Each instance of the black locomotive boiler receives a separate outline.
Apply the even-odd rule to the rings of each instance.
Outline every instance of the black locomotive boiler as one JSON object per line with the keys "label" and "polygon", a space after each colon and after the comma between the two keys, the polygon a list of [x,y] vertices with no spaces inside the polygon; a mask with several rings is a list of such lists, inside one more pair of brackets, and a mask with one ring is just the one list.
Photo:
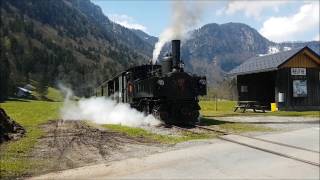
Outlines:
{"label": "black locomotive boiler", "polygon": [[198,119],[200,107],[198,103],[198,96],[202,95],[206,95],[207,90],[206,85],[206,77],[194,75],[184,72],[184,65],[180,58],[180,40],[172,40],[172,54],[164,57],[160,63],[162,65],[154,65],[150,64],[132,67],[100,85],[96,90],[96,94],[102,96],[110,96],[119,102],[128,103],[134,108],[147,114],[152,114],[157,118],[168,124],[186,124],[195,123]]}

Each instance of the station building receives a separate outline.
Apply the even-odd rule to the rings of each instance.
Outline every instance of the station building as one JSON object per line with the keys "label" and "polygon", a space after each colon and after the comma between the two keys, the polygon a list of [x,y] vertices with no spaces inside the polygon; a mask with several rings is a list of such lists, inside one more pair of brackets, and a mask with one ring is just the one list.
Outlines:
{"label": "station building", "polygon": [[229,74],[237,77],[238,101],[257,101],[262,105],[270,107],[270,103],[276,103],[279,110],[320,110],[320,59],[318,54],[308,47],[305,47],[263,56],[253,57],[249,59],[239,66],[230,71]]}

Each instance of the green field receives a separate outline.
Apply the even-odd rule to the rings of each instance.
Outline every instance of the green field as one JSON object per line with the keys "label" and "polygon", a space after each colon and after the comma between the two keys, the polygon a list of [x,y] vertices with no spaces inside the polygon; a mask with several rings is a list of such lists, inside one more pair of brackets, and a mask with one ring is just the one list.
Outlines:
{"label": "green field", "polygon": [[134,137],[145,138],[146,140],[150,140],[156,142],[164,143],[173,144],[186,141],[198,139],[203,139],[213,137],[216,135],[212,134],[196,134],[189,132],[181,132],[181,135],[177,136],[162,135],[151,133],[145,130],[140,128],[136,128],[118,125],[103,125],[103,127],[104,127],[111,130],[123,133],[129,136]]}
{"label": "green field", "polygon": [[[38,138],[42,136],[45,133],[40,129],[40,125],[47,122],[52,119],[59,119],[59,110],[62,105],[62,102],[53,102],[56,101],[61,101],[62,97],[58,91],[50,89],[48,97],[51,101],[21,100],[23,99],[10,100],[0,104],[1,107],[4,108],[8,115],[22,125],[27,131],[26,136],[17,141],[6,143],[0,146],[0,172],[2,177],[19,177],[38,165],[42,162],[35,162],[29,159],[28,155],[36,143]],[[278,112],[256,113],[249,112],[247,113],[233,112],[233,107],[236,103],[232,101],[217,101],[218,106],[216,112],[216,106],[214,101],[201,101],[200,105],[202,109],[201,113],[204,117],[201,121],[206,125],[219,125],[220,128],[235,132],[260,131],[269,131],[270,129],[259,126],[246,124],[232,123],[215,120],[215,117],[223,116],[246,115],[264,115],[287,116],[319,116],[318,112],[313,111],[303,112]],[[135,137],[142,137],[156,142],[173,144],[184,141],[214,137],[214,135],[202,134],[204,135],[198,135],[183,132],[181,136],[170,136],[154,134],[146,131],[140,128],[134,128],[117,125],[105,125],[103,127]]]}
{"label": "green field", "polygon": [[237,123],[219,120],[217,120],[213,118],[202,118],[200,122],[201,125],[210,126],[217,126],[222,130],[233,133],[237,133],[254,132],[263,132],[274,131],[274,129],[264,126],[245,123]]}
{"label": "green field", "polygon": [[202,100],[204,101],[200,101],[201,113],[203,116],[208,117],[230,116],[249,116],[253,115],[260,116],[300,116],[315,117],[319,117],[320,113],[319,111],[283,111],[271,112],[261,113],[247,112],[243,113],[239,111],[235,112],[233,112],[236,101],[220,100],[216,102],[214,101]]}
{"label": "green field", "polygon": [[59,116],[59,109],[63,103],[59,102],[32,101],[14,100],[16,101],[9,101],[0,104],[1,107],[4,108],[8,115],[13,119],[22,125],[27,130],[26,136],[17,141],[11,142],[7,144],[2,145],[0,151],[0,171],[3,176],[10,176],[8,177],[21,176],[25,172],[32,168],[38,162],[31,162],[27,154],[31,151],[38,139],[44,133],[38,126],[47,122],[51,119],[57,119]]}

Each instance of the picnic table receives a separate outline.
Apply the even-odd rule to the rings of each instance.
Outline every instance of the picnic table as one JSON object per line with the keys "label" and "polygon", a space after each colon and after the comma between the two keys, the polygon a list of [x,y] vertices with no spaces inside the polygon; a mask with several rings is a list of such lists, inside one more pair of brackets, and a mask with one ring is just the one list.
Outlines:
{"label": "picnic table", "polygon": [[248,109],[252,109],[254,112],[258,112],[256,111],[259,110],[263,112],[265,112],[265,111],[267,107],[268,106],[261,106],[259,102],[257,101],[238,101],[237,105],[233,108],[235,108],[234,111],[235,113],[238,109],[242,110],[242,114],[243,113]]}

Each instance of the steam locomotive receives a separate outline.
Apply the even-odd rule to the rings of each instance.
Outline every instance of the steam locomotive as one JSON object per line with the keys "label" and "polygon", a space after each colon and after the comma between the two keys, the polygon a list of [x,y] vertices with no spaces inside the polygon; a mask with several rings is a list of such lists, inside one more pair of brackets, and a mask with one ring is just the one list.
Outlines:
{"label": "steam locomotive", "polygon": [[195,123],[198,119],[200,107],[198,103],[198,95],[206,95],[207,91],[206,84],[206,77],[194,75],[184,72],[184,65],[180,58],[180,40],[172,40],[172,54],[166,56],[161,60],[160,65],[154,65],[150,64],[133,67],[124,71],[111,79],[101,84],[96,90],[96,94],[100,96],[109,96],[118,101],[118,102],[129,103],[134,108],[147,114],[151,114],[157,118],[163,121],[167,124],[188,124]]}

